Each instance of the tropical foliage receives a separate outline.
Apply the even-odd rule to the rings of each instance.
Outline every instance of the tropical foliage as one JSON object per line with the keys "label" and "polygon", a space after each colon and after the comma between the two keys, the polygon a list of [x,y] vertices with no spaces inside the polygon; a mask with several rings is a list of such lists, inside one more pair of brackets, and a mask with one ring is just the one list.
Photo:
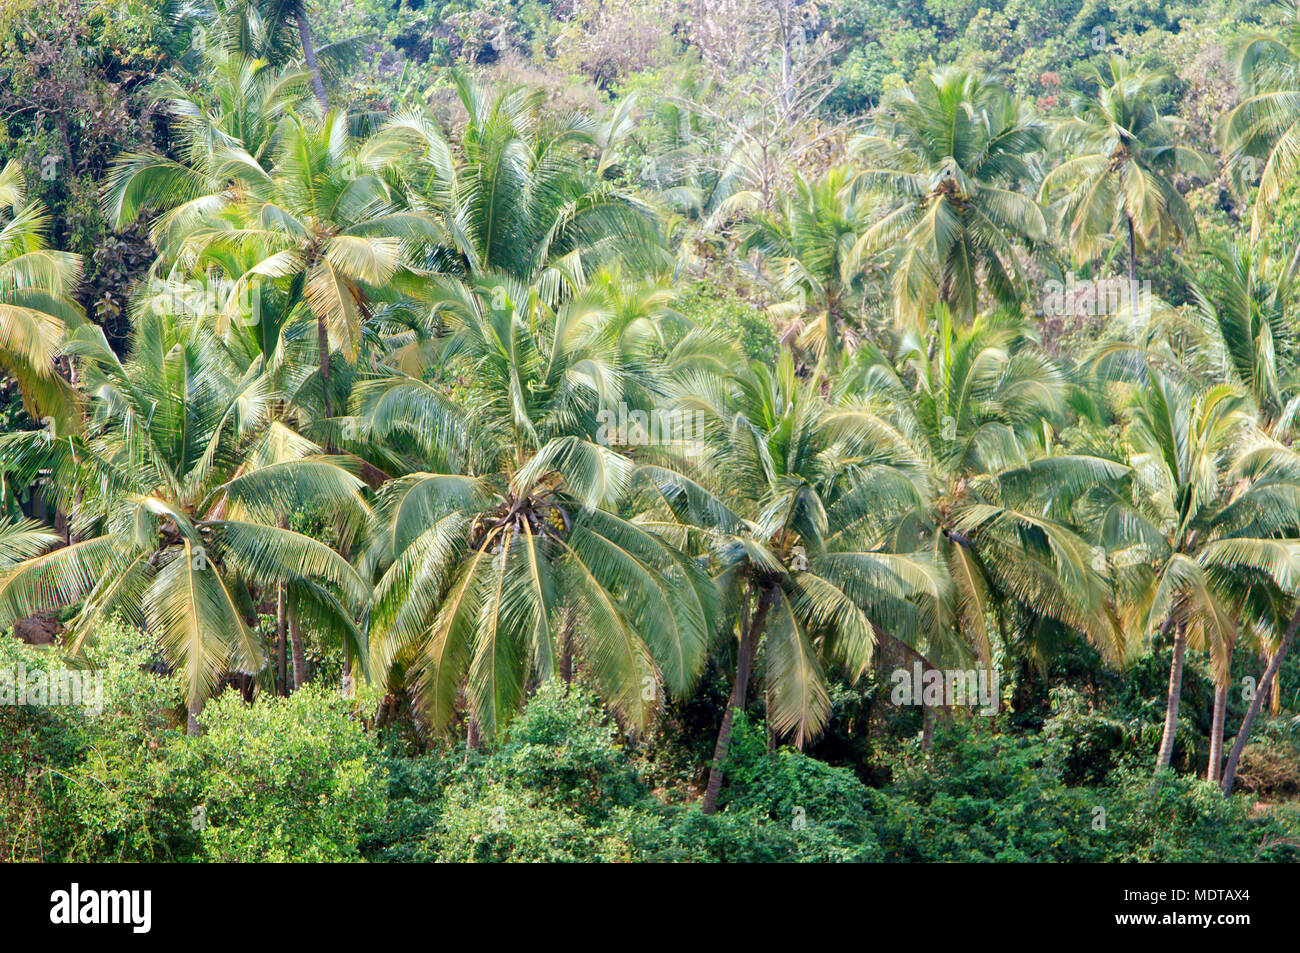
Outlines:
{"label": "tropical foliage", "polygon": [[[1066,69],[1055,6],[1034,1],[956,16],[957,4],[663,0],[628,33],[606,5],[466,2],[396,10],[283,0],[218,0],[105,21],[77,9],[64,24],[0,12],[0,159],[0,627],[0,659],[107,676],[108,706],[96,714],[0,709],[14,740],[0,754],[45,765],[0,789],[1,856],[97,859],[560,860],[1294,859],[1300,607],[1300,379],[1297,9],[1223,16],[1233,87],[1169,51],[1213,22],[1190,12],[1176,31],[1121,3],[1126,32]],[[50,51],[99,44],[67,72],[27,50],[28,31],[47,31]],[[990,59],[988,37],[1036,24],[1042,43]],[[1095,804],[1116,819],[1106,838],[1088,833]],[[189,828],[186,804],[203,803],[212,826]],[[1062,36],[1091,37],[1092,6]],[[967,802],[990,805],[986,824],[965,817]]]}

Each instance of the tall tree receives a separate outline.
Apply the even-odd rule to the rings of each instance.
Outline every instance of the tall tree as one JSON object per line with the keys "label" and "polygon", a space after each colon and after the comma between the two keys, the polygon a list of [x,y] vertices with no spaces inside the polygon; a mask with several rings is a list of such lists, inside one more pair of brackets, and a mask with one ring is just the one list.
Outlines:
{"label": "tall tree", "polygon": [[165,76],[152,87],[153,100],[169,118],[169,138],[178,158],[151,153],[125,153],[117,157],[102,187],[101,204],[107,220],[116,228],[126,228],[146,209],[155,212],[149,236],[162,255],[162,266],[174,261],[180,243],[204,216],[234,201],[233,183],[223,168],[233,153],[245,153],[258,163],[271,163],[282,121],[305,101],[307,75],[293,68],[273,67],[264,61],[228,51],[214,43],[204,47],[204,83],[196,86],[181,76]]}
{"label": "tall tree", "polygon": [[71,626],[74,653],[101,621],[117,613],[157,634],[166,660],[183,673],[192,732],[205,701],[229,668],[256,675],[265,665],[265,648],[249,619],[254,615],[252,591],[287,587],[295,616],[360,639],[353,619],[369,592],[349,563],[323,542],[279,526],[281,513],[296,512],[357,532],[368,514],[357,479],[304,439],[286,441],[268,419],[272,399],[260,374],[240,375],[194,324],[146,311],[137,315],[130,359],[121,362],[98,329],[85,325],[67,346],[82,359],[89,416],[85,435],[49,442],[38,432],[21,432],[0,437],[0,458],[8,470],[23,475],[50,468],[65,496],[78,495],[77,528],[80,541],[22,561],[0,575],[0,615],[7,623],[45,608],[82,604]]}
{"label": "tall tree", "polygon": [[[679,696],[690,690],[701,671],[716,611],[714,586],[697,564],[622,513],[636,466],[602,435],[601,413],[653,386],[648,352],[635,330],[647,320],[638,308],[621,307],[608,283],[589,284],[555,309],[546,304],[540,290],[497,272],[469,283],[441,280],[431,306],[443,331],[434,344],[446,387],[400,376],[379,376],[359,392],[359,419],[371,439],[405,448],[411,470],[383,487],[377,505],[380,529],[366,553],[367,572],[379,575],[371,620],[374,671],[391,681],[413,673],[417,706],[435,731],[445,732],[455,723],[458,697],[464,692],[472,736],[496,737],[524,701],[531,678],[554,678],[573,661],[630,731],[643,732],[664,703],[663,688]],[[465,413],[444,392],[454,386],[464,397]]]}
{"label": "tall tree", "polygon": [[329,108],[309,16],[311,11],[309,0],[213,0],[222,45],[231,51],[245,57],[261,60],[279,66],[292,56],[295,47],[301,51],[313,92],[322,112]]}
{"label": "tall tree", "polygon": [[261,282],[282,283],[303,300],[316,319],[320,390],[324,419],[334,417],[331,354],[336,348],[350,365],[356,361],[365,322],[370,318],[377,297],[390,293],[412,245],[425,239],[432,227],[425,217],[406,208],[383,174],[392,157],[376,139],[356,142],[348,132],[348,116],[332,111],[319,122],[289,114],[281,124],[272,158],[261,163],[236,144],[222,153],[221,172],[237,185],[214,210],[205,212],[181,240],[177,255],[179,260],[197,260],[229,245],[257,248],[261,259],[238,278],[245,287],[254,288]]}
{"label": "tall tree", "polygon": [[1198,237],[1195,218],[1175,183],[1175,174],[1208,175],[1211,169],[1207,156],[1182,143],[1186,123],[1161,112],[1157,103],[1167,81],[1165,74],[1135,69],[1119,57],[1112,57],[1105,72],[1093,66],[1090,73],[1095,92],[1077,97],[1073,116],[1057,125],[1056,134],[1068,157],[1043,178],[1039,199],[1059,211],[1066,243],[1080,264],[1109,249],[1122,235],[1127,239],[1130,304],[1137,308],[1138,256],[1141,251]]}
{"label": "tall tree", "polygon": [[869,225],[868,209],[855,178],[846,169],[836,168],[814,182],[796,175],[793,193],[784,198],[779,214],[757,214],[740,250],[759,252],[763,257],[776,291],[785,299],[769,311],[792,320],[785,337],[793,343],[802,342],[822,359],[829,374],[836,370],[845,337],[855,341],[858,334],[854,313],[863,273],[861,236]]}
{"label": "tall tree", "polygon": [[621,265],[638,274],[662,270],[668,262],[654,208],[643,199],[615,184],[610,164],[628,130],[628,119],[602,124],[581,113],[559,118],[546,114],[543,91],[511,86],[493,94],[477,86],[469,76],[458,70],[452,74],[467,120],[455,145],[430,115],[398,115],[379,136],[397,156],[418,155],[419,160],[403,166],[405,190],[414,206],[439,224],[439,233],[426,244],[421,264],[429,271],[465,276],[500,273],[533,286],[553,305],[605,265]]}
{"label": "tall tree", "polygon": [[1180,383],[1150,367],[1145,381],[1134,393],[1123,435],[1132,474],[1130,491],[1114,495],[1101,518],[1102,541],[1108,553],[1126,554],[1123,560],[1110,559],[1111,574],[1127,630],[1141,637],[1171,639],[1173,653],[1164,729],[1156,764],[1157,772],[1169,766],[1175,743],[1185,655],[1188,647],[1209,651],[1219,666],[1216,682],[1226,681],[1226,664],[1240,624],[1253,623],[1241,596],[1241,580],[1257,576],[1287,596],[1295,591],[1300,565],[1300,544],[1296,540],[1298,490],[1291,453],[1257,432],[1244,395],[1225,384],[1203,387]]}
{"label": "tall tree", "polygon": [[1084,518],[1087,497],[1124,475],[1126,467],[1105,457],[1057,451],[1051,430],[1065,419],[1068,385],[1062,369],[1044,356],[1018,315],[991,314],[960,328],[941,309],[930,328],[904,333],[891,351],[866,343],[846,368],[839,385],[845,396],[868,407],[905,440],[923,474],[926,491],[919,504],[892,523],[889,545],[895,552],[926,548],[946,573],[954,601],[947,626],[924,641],[910,644],[930,664],[968,661],[972,656],[990,665],[998,633],[989,620],[1013,623],[1014,643],[1003,647],[1043,663],[1065,629],[1084,633],[1110,659],[1117,662],[1124,653],[1104,567],[1097,564],[1093,530]]}
{"label": "tall tree", "polygon": [[791,356],[783,352],[775,372],[757,364],[722,377],[710,385],[692,375],[695,386],[679,398],[692,430],[683,437],[700,445],[677,467],[646,466],[659,514],[649,514],[649,526],[712,557],[736,638],[731,694],[719,728],[703,806],[705,814],[716,811],[735,717],[745,710],[753,665],[763,649],[768,725],[776,736],[790,736],[799,748],[822,733],[831,709],[824,669],[834,663],[856,680],[870,668],[879,627],[920,638],[938,626],[943,584],[925,555],[889,552],[884,546],[891,518],[915,506],[918,495],[909,449],[870,412],[826,404],[817,387],[797,378]]}
{"label": "tall tree", "polygon": [[980,308],[983,292],[1000,301],[1016,300],[1021,293],[1025,256],[1039,249],[1046,238],[1045,215],[1033,197],[1020,190],[1031,178],[1030,160],[1044,147],[1044,127],[1002,86],[978,74],[953,68],[940,70],[890,94],[881,104],[874,131],[852,141],[850,156],[859,163],[863,183],[882,199],[883,216],[861,236],[864,250],[892,249],[895,255],[893,286],[896,313],[903,319],[920,322],[936,303],[945,305],[960,321],[970,322]]}

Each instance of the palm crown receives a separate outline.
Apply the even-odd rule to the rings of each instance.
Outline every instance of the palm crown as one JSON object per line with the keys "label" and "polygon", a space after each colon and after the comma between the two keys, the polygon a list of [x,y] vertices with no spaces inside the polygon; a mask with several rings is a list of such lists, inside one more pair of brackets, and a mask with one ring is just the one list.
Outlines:
{"label": "palm crown", "polygon": [[361,482],[309,442],[270,420],[271,397],[262,374],[239,374],[198,326],[146,311],[138,316],[130,360],[119,361],[98,329],[84,328],[67,346],[82,360],[90,409],[87,434],[51,440],[44,431],[7,434],[0,449],[7,470],[22,474],[46,467],[58,473],[79,541],[15,564],[0,579],[0,615],[8,622],[48,607],[82,604],[71,630],[77,649],[98,622],[117,612],[157,634],[168,662],[183,672],[192,716],[229,667],[255,675],[266,663],[262,641],[250,622],[256,592],[281,583],[293,593],[296,614],[357,638],[351,619],[367,596],[358,574],[324,542],[277,525],[280,513],[293,512],[341,529],[345,537],[361,528],[368,510],[359,493]]}
{"label": "palm crown", "polygon": [[1139,250],[1197,237],[1196,219],[1172,180],[1176,173],[1206,174],[1209,162],[1199,151],[1180,143],[1183,122],[1158,110],[1157,99],[1166,82],[1165,75],[1131,68],[1125,61],[1113,57],[1106,73],[1093,68],[1096,95],[1080,97],[1074,117],[1059,124],[1056,134],[1071,154],[1043,178],[1040,199],[1058,208],[1061,222],[1077,261],[1086,261],[1112,245],[1120,234],[1128,234],[1130,281],[1136,282],[1136,256]]}
{"label": "palm crown", "polygon": [[661,683],[677,695],[688,691],[701,671],[716,601],[710,580],[695,563],[620,513],[634,475],[634,464],[599,439],[601,410],[654,385],[628,325],[647,320],[637,309],[620,308],[608,285],[595,284],[552,309],[536,289],[502,276],[488,276],[469,288],[450,282],[433,306],[444,326],[440,356],[452,382],[464,375],[469,414],[463,416],[439,387],[411,378],[380,378],[359,391],[359,411],[373,440],[403,445],[413,470],[383,487],[376,507],[381,528],[366,557],[378,576],[372,622],[375,670],[382,672],[418,671],[417,700],[426,719],[438,731],[452,724],[461,688],[475,726],[490,736],[502,730],[522,701],[530,677],[550,678],[577,661],[630,730],[643,731],[663,701]]}
{"label": "palm crown", "polygon": [[981,304],[981,286],[998,299],[1015,299],[1025,256],[1045,239],[1045,218],[1035,200],[1019,190],[1031,177],[1031,158],[1044,147],[1044,126],[1024,111],[1005,88],[974,73],[949,68],[923,78],[889,96],[882,104],[876,130],[854,141],[851,153],[860,163],[864,184],[882,197],[885,215],[862,236],[865,249],[895,249],[893,290],[899,315],[915,320],[936,303],[943,303],[965,321],[973,317]]}

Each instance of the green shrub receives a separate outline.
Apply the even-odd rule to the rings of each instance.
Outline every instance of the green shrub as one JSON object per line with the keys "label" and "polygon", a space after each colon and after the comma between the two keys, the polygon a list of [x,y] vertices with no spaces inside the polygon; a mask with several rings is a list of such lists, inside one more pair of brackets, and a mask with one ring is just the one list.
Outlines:
{"label": "green shrub", "polygon": [[205,858],[220,861],[343,861],[360,859],[361,836],[381,812],[386,780],[376,745],[351,712],[349,703],[331,690],[308,685],[287,698],[268,698],[248,706],[237,693],[227,692],[206,707],[201,720],[206,732],[197,738],[176,737],[169,755],[175,777],[189,782],[196,808],[201,808],[200,837]]}
{"label": "green shrub", "polygon": [[[542,686],[510,728],[504,743],[485,757],[476,757],[447,791],[438,836],[442,861],[590,861],[606,855],[605,840],[616,836],[605,827],[616,810],[646,799],[649,790],[640,782],[610,724],[595,699],[580,689],[553,684]],[[608,849],[616,856],[626,853],[625,845],[615,844]]]}

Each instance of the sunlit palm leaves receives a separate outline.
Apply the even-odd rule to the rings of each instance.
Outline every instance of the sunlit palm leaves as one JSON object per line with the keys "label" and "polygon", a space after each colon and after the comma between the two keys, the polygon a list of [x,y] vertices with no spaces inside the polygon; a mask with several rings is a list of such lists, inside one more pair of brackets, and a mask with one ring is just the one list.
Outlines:
{"label": "sunlit palm leaves", "polygon": [[864,249],[894,251],[893,293],[898,316],[915,321],[937,303],[944,303],[963,320],[971,319],[986,299],[1011,300],[1021,293],[1025,257],[1046,239],[1044,216],[1036,201],[1020,189],[1030,178],[1030,159],[1044,147],[1044,129],[1005,88],[974,73],[949,68],[922,78],[885,98],[874,132],[854,140],[850,154],[859,164],[864,185],[882,198],[884,215],[861,236]]}
{"label": "sunlit palm leaves", "polygon": [[1127,611],[1126,625],[1137,636],[1153,637],[1171,618],[1185,627],[1191,646],[1214,651],[1226,665],[1215,643],[1230,644],[1242,615],[1241,593],[1232,589],[1256,572],[1288,594],[1295,591],[1298,552],[1287,539],[1300,523],[1300,488],[1293,481],[1297,472],[1293,455],[1255,430],[1243,395],[1224,384],[1196,392],[1157,373],[1135,393],[1124,435],[1132,470],[1132,495],[1116,497],[1107,507],[1101,522],[1103,543],[1112,558],[1120,605]]}
{"label": "sunlit palm leaves", "polygon": [[925,556],[893,552],[886,547],[890,520],[916,506],[924,491],[914,482],[916,460],[900,436],[872,414],[826,405],[813,385],[797,379],[788,353],[775,371],[757,366],[694,388],[678,400],[703,432],[684,444],[678,467],[648,466],[643,471],[654,508],[645,518],[647,527],[695,548],[715,566],[724,602],[743,633],[766,646],[767,708],[772,729],[801,745],[821,733],[830,714],[826,667],[835,664],[855,679],[867,670],[874,655],[877,627],[920,634],[938,628],[944,585]]}
{"label": "sunlit palm leaves", "polygon": [[399,455],[417,468],[422,458],[451,468],[442,472],[412,471],[382,488],[377,507],[379,526],[366,558],[379,575],[371,620],[374,669],[390,679],[414,671],[421,714],[435,730],[446,731],[456,720],[462,690],[469,715],[488,736],[499,732],[519,707],[532,680],[554,677],[568,654],[630,730],[643,731],[664,702],[663,687],[678,695],[689,691],[702,668],[717,602],[712,582],[696,563],[623,515],[618,507],[627,497],[634,464],[600,439],[599,411],[656,386],[634,327],[651,319],[609,283],[597,283],[552,310],[535,289],[500,276],[469,287],[445,281],[433,304],[446,333],[437,342],[444,371],[466,373],[464,414],[435,387],[412,378],[381,377],[359,390],[359,415],[373,441],[406,447]]}
{"label": "sunlit palm leaves", "polygon": [[1294,539],[1300,520],[1300,492],[1295,455],[1258,432],[1244,395],[1225,384],[1194,390],[1152,370],[1134,395],[1124,437],[1132,469],[1132,489],[1109,500],[1101,516],[1101,537],[1127,631],[1140,640],[1172,635],[1174,654],[1164,733],[1156,770],[1170,765],[1181,693],[1180,662],[1187,646],[1210,653],[1217,686],[1228,684],[1233,647],[1243,631],[1269,643],[1286,627],[1286,605],[1296,594],[1300,576],[1300,550]]}
{"label": "sunlit palm leaves", "polygon": [[119,157],[105,179],[102,202],[107,219],[122,228],[147,209],[158,215],[151,224],[151,238],[164,254],[174,251],[197,222],[235,200],[238,193],[222,170],[233,154],[245,153],[253,163],[269,161],[281,121],[306,100],[306,74],[294,69],[270,67],[263,61],[229,53],[215,43],[205,49],[206,84],[196,89],[176,78],[164,77],[154,86],[154,95],[171,119],[171,131],[180,160],[154,154],[126,154]]}
{"label": "sunlit palm leaves", "polygon": [[75,396],[55,368],[55,358],[66,330],[80,322],[82,313],[72,296],[81,275],[81,261],[77,255],[49,248],[45,239],[49,224],[49,214],[39,202],[26,202],[24,177],[18,162],[11,159],[0,172],[0,366],[17,380],[26,407],[34,418],[51,417],[58,429],[76,428]]}
{"label": "sunlit palm leaves", "polygon": [[[1247,160],[1256,166],[1260,158],[1264,160],[1252,209],[1251,244],[1259,238],[1283,186],[1300,168],[1300,5],[1292,0],[1282,0],[1276,4],[1283,21],[1275,32],[1250,35],[1238,43],[1236,63],[1238,74],[1244,90],[1242,101],[1224,116],[1219,126],[1219,136],[1232,161],[1239,166]],[[1300,257],[1294,257],[1290,269],[1292,278]]]}
{"label": "sunlit palm leaves", "polygon": [[862,402],[897,432],[915,461],[925,493],[916,507],[891,523],[892,547],[897,550],[928,549],[950,578],[956,601],[952,617],[956,624],[919,647],[934,661],[973,652],[985,661],[991,657],[990,619],[1000,614],[1018,621],[1016,629],[1029,652],[1041,654],[1044,626],[1059,625],[1082,631],[1113,659],[1122,654],[1103,565],[1098,565],[1094,544],[1077,530],[1086,493],[1124,474],[1124,466],[1092,456],[1053,453],[1050,427],[1064,416],[1067,387],[1063,372],[1038,352],[1015,319],[984,318],[967,329],[956,329],[941,311],[928,343],[906,338],[895,355],[865,346],[840,383],[846,399]]}
{"label": "sunlit palm leaves", "polygon": [[1280,436],[1292,433],[1299,404],[1294,370],[1300,353],[1300,330],[1289,312],[1293,302],[1292,285],[1278,264],[1257,250],[1238,245],[1213,248],[1214,266],[1193,284],[1199,333],[1193,340],[1201,352],[1193,356],[1210,361],[1210,374],[1239,385],[1252,397],[1266,429],[1276,427]]}
{"label": "sunlit palm leaves", "polygon": [[782,302],[769,309],[771,314],[787,319],[786,339],[799,342],[820,357],[824,355],[828,370],[835,369],[845,336],[853,342],[859,333],[854,313],[862,279],[864,247],[859,239],[869,226],[868,208],[856,179],[846,169],[834,169],[813,183],[797,175],[793,192],[782,204],[780,215],[757,214],[741,251],[758,250],[763,256]]}
{"label": "sunlit palm leaves", "polygon": [[278,441],[270,424],[271,396],[259,374],[240,375],[224,358],[209,335],[170,316],[144,312],[137,322],[129,361],[116,359],[99,330],[84,326],[67,346],[82,362],[89,413],[87,434],[51,440],[45,432],[15,433],[0,439],[0,457],[8,471],[29,477],[46,467],[56,475],[62,503],[73,512],[73,543],[18,562],[0,575],[0,617],[7,623],[44,608],[79,605],[70,633],[76,650],[99,622],[117,612],[155,634],[170,665],[182,671],[192,715],[229,669],[259,673],[266,656],[255,626],[254,595],[278,584],[287,586],[298,612],[332,605],[338,624],[359,638],[351,621],[367,599],[367,588],[349,564],[321,541],[276,525],[283,514],[298,513],[345,539],[359,531],[368,515],[358,479],[309,444]]}
{"label": "sunlit palm leaves", "polygon": [[552,305],[602,266],[621,263],[637,274],[660,269],[667,261],[654,211],[645,201],[615,186],[603,175],[604,167],[588,158],[589,150],[612,151],[625,125],[603,126],[578,113],[557,119],[544,113],[542,91],[515,87],[493,96],[480,89],[464,74],[455,73],[456,88],[469,119],[455,148],[431,118],[415,114],[397,118],[381,136],[399,152],[418,149],[423,159],[407,171],[412,190],[424,196],[423,211],[440,223],[439,238],[428,245],[422,262],[428,270],[458,274],[501,273],[536,287]]}
{"label": "sunlit palm leaves", "polygon": [[1136,275],[1135,251],[1196,238],[1196,220],[1174,182],[1175,173],[1209,174],[1209,161],[1203,154],[1182,143],[1183,122],[1161,112],[1155,103],[1167,80],[1163,74],[1134,69],[1122,60],[1113,57],[1106,72],[1094,69],[1095,95],[1080,97],[1073,117],[1057,125],[1056,134],[1068,157],[1044,178],[1039,198],[1058,212],[1067,244],[1080,263],[1100,254],[1126,235],[1130,242],[1130,278]]}

